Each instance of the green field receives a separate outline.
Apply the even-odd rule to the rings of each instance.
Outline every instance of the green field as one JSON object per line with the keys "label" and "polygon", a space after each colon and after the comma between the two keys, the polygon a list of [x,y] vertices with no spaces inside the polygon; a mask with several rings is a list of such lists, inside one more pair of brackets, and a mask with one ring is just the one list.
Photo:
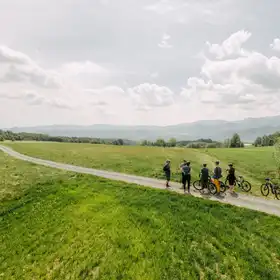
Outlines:
{"label": "green field", "polygon": [[261,148],[227,149],[194,149],[127,146],[94,145],[90,144],[54,143],[20,143],[16,142],[7,144],[17,151],[29,155],[45,159],[99,169],[103,169],[163,179],[162,165],[167,158],[171,159],[173,172],[172,181],[180,181],[180,174],[178,167],[182,160],[186,159],[191,161],[193,170],[193,180],[197,180],[202,163],[207,163],[211,170],[214,168],[214,163],[217,159],[221,161],[221,165],[225,171],[229,162],[234,163],[238,174],[242,175],[253,184],[252,193],[260,196],[260,186],[266,177],[276,178],[276,165],[273,156],[273,148],[269,147]]}
{"label": "green field", "polygon": [[87,175],[74,174],[19,161],[0,153],[0,279],[142,279],[226,279],[235,280],[280,279],[280,241],[277,233],[280,232],[280,218],[192,197],[185,197],[178,194],[111,181]]}

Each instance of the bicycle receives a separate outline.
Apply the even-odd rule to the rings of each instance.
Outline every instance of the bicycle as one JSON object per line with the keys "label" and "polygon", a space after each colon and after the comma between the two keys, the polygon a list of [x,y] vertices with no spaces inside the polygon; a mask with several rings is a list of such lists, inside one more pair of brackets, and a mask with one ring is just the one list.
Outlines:
{"label": "bicycle", "polygon": [[[234,187],[235,186],[236,186],[246,192],[249,192],[251,189],[252,188],[250,183],[249,182],[245,180],[243,176],[238,176],[236,180],[235,181]],[[227,189],[229,188],[228,183],[228,179],[226,179],[225,183],[223,184],[225,184]]]}
{"label": "bicycle", "polygon": [[260,187],[262,195],[266,197],[269,195],[271,189],[271,193],[274,194],[276,199],[279,200],[280,200],[280,188],[278,184],[274,184],[271,180],[270,178],[267,178],[265,179],[266,183],[261,185],[261,187]]}
{"label": "bicycle", "polygon": [[201,191],[205,189],[208,189],[209,193],[213,195],[215,195],[217,193],[217,189],[215,184],[212,182],[211,177],[208,177],[208,181],[207,181],[206,185],[203,185],[201,181],[202,180],[197,180],[193,182],[193,186],[196,190]]}

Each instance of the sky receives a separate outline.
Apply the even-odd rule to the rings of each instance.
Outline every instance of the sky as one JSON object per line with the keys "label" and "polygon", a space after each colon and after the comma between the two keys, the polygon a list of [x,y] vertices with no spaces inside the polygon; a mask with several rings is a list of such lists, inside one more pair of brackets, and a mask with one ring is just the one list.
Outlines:
{"label": "sky", "polygon": [[212,119],[237,120],[249,117],[260,117],[280,114],[280,19],[278,13],[280,9],[280,1],[276,0],[144,0],[12,0],[0,0],[0,127],[26,126],[64,124],[90,125],[90,124],[165,125]]}

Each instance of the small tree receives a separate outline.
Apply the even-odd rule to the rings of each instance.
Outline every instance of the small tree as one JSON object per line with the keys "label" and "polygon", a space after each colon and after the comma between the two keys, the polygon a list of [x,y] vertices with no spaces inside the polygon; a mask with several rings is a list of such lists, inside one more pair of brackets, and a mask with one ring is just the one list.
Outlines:
{"label": "small tree", "polygon": [[262,144],[262,138],[261,137],[257,137],[255,141],[254,142],[254,146],[257,147],[261,146]]}
{"label": "small tree", "polygon": [[244,146],[242,142],[241,141],[239,134],[235,133],[232,137],[230,141],[230,147],[233,148],[238,148]]}
{"label": "small tree", "polygon": [[177,140],[174,138],[170,138],[168,142],[168,146],[171,147],[175,147],[176,146]]}

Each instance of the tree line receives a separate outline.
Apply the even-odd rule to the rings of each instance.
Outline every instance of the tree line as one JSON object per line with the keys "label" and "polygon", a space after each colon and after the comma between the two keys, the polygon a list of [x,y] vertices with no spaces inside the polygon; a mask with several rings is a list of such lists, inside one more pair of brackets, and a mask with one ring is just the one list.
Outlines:
{"label": "tree line", "polygon": [[275,132],[275,133],[267,135],[264,135],[260,137],[257,137],[255,141],[254,142],[254,146],[258,147],[263,146],[274,146],[276,144],[277,140],[280,136],[280,132]]}
{"label": "tree line", "polygon": [[215,141],[211,139],[202,139],[192,140],[194,141],[189,140],[177,141],[176,138],[171,138],[167,141],[163,140],[165,139],[160,138],[153,142],[154,141],[143,140],[141,143],[142,146],[148,146],[169,147],[177,147],[198,148],[223,148],[221,147],[230,148],[240,148],[244,147],[244,143],[241,140],[240,136],[236,133],[229,139],[227,139],[223,142]]}
{"label": "tree line", "polygon": [[102,144],[123,145],[129,145],[133,144],[133,142],[128,140],[120,139],[106,139],[87,137],[78,137],[56,136],[51,136],[47,134],[32,133],[28,133],[24,132],[16,133],[9,131],[0,130],[0,141],[6,141],[4,140],[15,141],[33,141],[52,142],[56,142],[77,143],[81,143]]}
{"label": "tree line", "polygon": [[[47,134],[21,132],[17,133],[9,131],[0,130],[0,141],[6,141],[4,140],[15,141],[30,141],[53,142],[78,143],[102,144],[117,145],[121,146],[124,145],[135,145],[140,143],[124,139],[106,139],[87,137],[78,137],[56,136],[51,136]],[[223,142],[215,141],[211,139],[198,139],[193,141],[189,140],[185,140],[177,141],[176,138],[171,138],[167,141],[161,138],[160,138],[155,141],[151,141],[145,140],[141,142],[140,145],[145,146],[172,147],[202,148],[220,148],[224,147],[231,148],[240,148],[245,146],[236,132],[231,138]]]}

